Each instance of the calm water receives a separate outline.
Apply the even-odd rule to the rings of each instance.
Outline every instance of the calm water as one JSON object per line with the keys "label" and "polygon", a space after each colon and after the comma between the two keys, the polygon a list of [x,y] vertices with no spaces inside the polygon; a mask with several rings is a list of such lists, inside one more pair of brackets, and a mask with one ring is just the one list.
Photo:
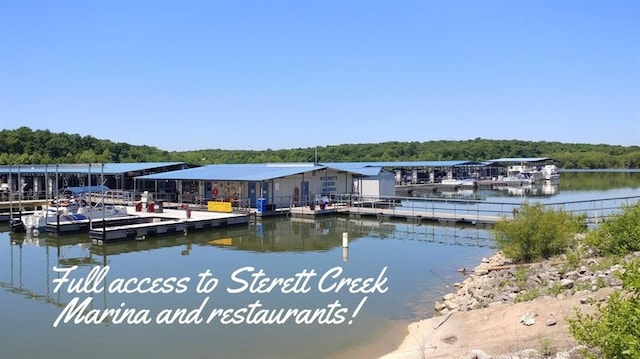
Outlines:
{"label": "calm water", "polygon": [[[106,246],[91,246],[84,235],[59,237],[43,235],[33,238],[9,233],[7,226],[0,226],[0,298],[2,317],[0,324],[0,357],[6,357],[129,358],[146,356],[156,358],[327,358],[355,346],[363,346],[397,323],[406,323],[430,315],[434,301],[450,290],[452,283],[463,279],[456,269],[475,266],[482,257],[491,255],[494,250],[488,230],[465,226],[411,225],[401,221],[380,223],[376,221],[339,218],[308,220],[277,218],[236,228]],[[195,324],[117,324],[113,319],[95,324],[62,323],[54,328],[53,324],[73,297],[92,300],[86,309],[98,313],[111,309],[134,309],[141,313],[147,309],[150,319],[165,309],[183,308],[194,317],[198,314],[195,310],[202,306],[204,319],[214,309],[233,310],[240,316],[258,303],[266,310],[293,309],[313,311],[343,309],[340,315],[325,316],[344,320],[339,324],[317,324],[321,319],[311,320],[312,324],[295,324],[292,319],[283,324],[222,324],[220,320]],[[53,270],[54,266],[69,268],[75,264],[79,266],[69,277],[77,280],[107,264],[110,272],[97,283],[108,287],[120,279],[143,278],[192,278],[183,294],[109,293],[70,294],[64,291],[55,292],[56,280],[62,278],[62,274]],[[543,200],[564,201],[617,196],[640,195],[640,173],[563,173],[560,185],[553,194],[529,198]],[[308,276],[308,292],[283,294],[277,288],[268,293],[251,293],[240,290],[241,280],[251,281],[250,271],[239,272],[232,281],[232,273],[246,267],[264,271],[265,277],[298,278],[314,270],[317,276]],[[322,293],[318,288],[321,275],[342,269],[340,278],[323,281],[324,289],[341,278],[388,279],[377,288],[388,289],[385,293],[350,293],[345,289],[335,292]],[[211,293],[196,293],[198,274],[208,270],[219,282]],[[488,200],[522,201],[523,194],[510,195],[501,191],[480,194]],[[342,237],[346,231],[350,241],[348,253],[343,252]],[[239,293],[227,293],[227,288],[238,289]]]}

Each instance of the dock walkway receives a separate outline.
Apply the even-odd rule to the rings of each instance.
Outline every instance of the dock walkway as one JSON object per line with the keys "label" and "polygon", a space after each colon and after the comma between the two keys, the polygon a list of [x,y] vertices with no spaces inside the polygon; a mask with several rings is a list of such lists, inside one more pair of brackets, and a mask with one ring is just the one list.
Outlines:
{"label": "dock walkway", "polygon": [[[398,219],[404,219],[416,222],[425,221],[431,221],[465,223],[476,225],[491,225],[505,218],[510,219],[519,212],[522,202],[492,202],[480,200],[445,199],[423,199],[415,197],[390,197],[385,199],[378,199],[362,200],[357,203],[337,203],[322,210],[318,209],[312,210],[308,207],[296,207],[290,209],[290,215],[298,217],[313,217],[332,214],[342,214],[357,218],[364,217],[374,217],[379,220]],[[586,215],[586,225],[597,224],[608,220],[619,211],[622,206],[640,201],[640,196],[630,196],[576,201],[543,203],[543,207],[555,210],[562,210],[577,215]]]}
{"label": "dock walkway", "polygon": [[461,222],[477,225],[491,225],[507,216],[465,213],[460,214],[448,212],[434,212],[406,209],[398,209],[353,207],[346,210],[350,217],[375,217],[380,220],[391,219],[404,219],[416,221],[420,221]]}
{"label": "dock walkway", "polygon": [[343,206],[331,206],[321,210],[312,210],[307,207],[297,207],[289,209],[292,217],[313,217],[336,214],[341,215],[348,215],[349,217],[358,218],[373,217],[379,220],[404,219],[417,222],[424,221],[453,222],[467,223],[477,225],[491,225],[507,216],[492,215],[476,213],[466,213],[436,212],[423,210],[371,207]]}

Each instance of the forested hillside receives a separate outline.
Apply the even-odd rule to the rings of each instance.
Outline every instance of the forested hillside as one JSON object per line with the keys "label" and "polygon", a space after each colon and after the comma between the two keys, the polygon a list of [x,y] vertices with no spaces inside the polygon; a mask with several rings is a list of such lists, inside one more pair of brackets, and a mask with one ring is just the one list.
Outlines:
{"label": "forested hillside", "polygon": [[[344,144],[317,148],[318,160],[322,162],[387,161],[467,160],[480,161],[504,157],[549,157],[554,159],[561,168],[640,168],[640,147],[599,144],[577,144],[542,141],[538,142],[514,140],[490,140],[477,138],[473,140],[459,141],[393,142],[371,144]],[[47,130],[33,130],[27,127],[22,127],[15,130],[0,130],[0,164],[31,164],[176,161],[196,164],[229,163],[306,162],[314,161],[316,148],[304,148],[256,151],[212,149],[179,152],[162,150],[152,146],[137,146],[75,134],[53,133]]]}

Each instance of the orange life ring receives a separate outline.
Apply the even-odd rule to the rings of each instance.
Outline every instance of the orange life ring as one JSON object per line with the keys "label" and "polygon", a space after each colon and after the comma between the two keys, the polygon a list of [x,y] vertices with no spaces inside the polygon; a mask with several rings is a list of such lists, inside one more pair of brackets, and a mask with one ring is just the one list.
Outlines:
{"label": "orange life ring", "polygon": [[218,194],[218,190],[217,188],[213,188],[212,190],[212,194],[213,196],[217,196]]}
{"label": "orange life ring", "polygon": [[299,188],[297,187],[295,187],[294,190],[293,200],[295,204],[297,204],[299,200]]}

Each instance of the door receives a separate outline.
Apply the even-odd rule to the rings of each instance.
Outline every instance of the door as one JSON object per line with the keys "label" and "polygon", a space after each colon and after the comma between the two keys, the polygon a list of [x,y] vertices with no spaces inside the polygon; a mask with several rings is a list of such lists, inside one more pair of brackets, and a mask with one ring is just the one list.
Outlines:
{"label": "door", "polygon": [[249,182],[248,184],[248,188],[249,206],[252,207],[256,208],[256,182]]}
{"label": "door", "polygon": [[301,205],[308,205],[309,203],[309,182],[307,181],[302,181],[301,184]]}

